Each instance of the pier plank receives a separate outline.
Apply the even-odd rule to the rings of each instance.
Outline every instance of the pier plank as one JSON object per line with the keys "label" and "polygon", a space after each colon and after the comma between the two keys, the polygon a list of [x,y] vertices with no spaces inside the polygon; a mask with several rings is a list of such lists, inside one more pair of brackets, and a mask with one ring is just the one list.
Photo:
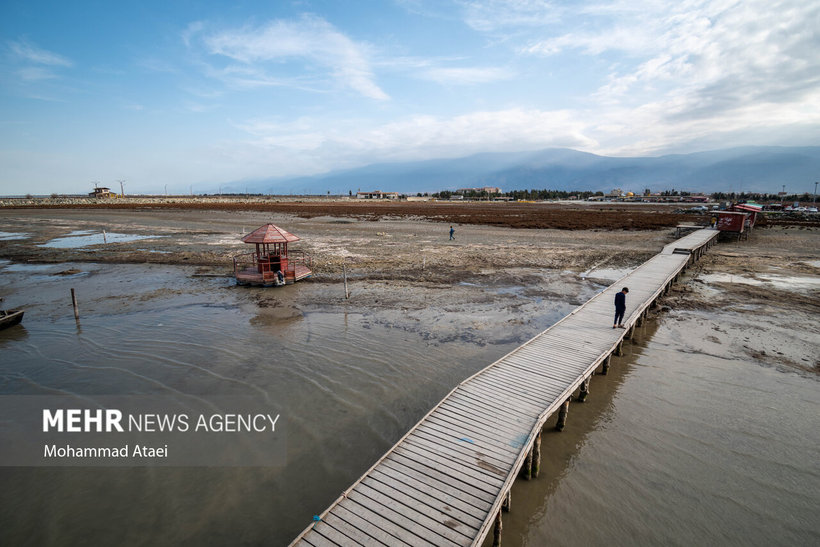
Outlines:
{"label": "pier plank", "polygon": [[480,545],[490,530],[527,451],[531,448],[535,436],[548,418],[624,339],[629,330],[610,328],[614,311],[613,298],[623,285],[630,288],[625,326],[632,327],[644,310],[663,294],[685,268],[717,240],[717,230],[699,229],[665,246],[663,250],[548,329],[457,386],[320,516],[322,520],[306,528],[291,545]]}

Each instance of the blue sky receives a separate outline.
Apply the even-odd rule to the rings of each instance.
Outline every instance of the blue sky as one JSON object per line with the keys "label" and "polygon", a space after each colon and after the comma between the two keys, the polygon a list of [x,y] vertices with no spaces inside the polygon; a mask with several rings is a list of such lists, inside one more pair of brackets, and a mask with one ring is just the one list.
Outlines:
{"label": "blue sky", "polygon": [[117,189],[124,179],[126,192],[209,192],[242,187],[244,181],[319,173],[373,163],[461,156],[479,152],[567,147],[594,153],[624,156],[685,152],[745,145],[818,145],[820,137],[820,3],[802,0],[630,1],[449,0],[208,2],[204,1],[52,2],[4,0],[0,6],[0,195],[88,192],[95,182]]}

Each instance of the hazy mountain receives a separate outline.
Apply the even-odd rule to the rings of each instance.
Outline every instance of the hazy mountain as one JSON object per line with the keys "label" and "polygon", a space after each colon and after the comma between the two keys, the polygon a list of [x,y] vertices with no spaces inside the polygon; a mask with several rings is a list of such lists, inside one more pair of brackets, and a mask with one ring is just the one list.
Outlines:
{"label": "hazy mountain", "polygon": [[628,191],[641,192],[646,188],[656,191],[672,189],[696,192],[727,191],[751,191],[777,193],[785,185],[788,192],[814,192],[814,181],[820,180],[820,147],[743,147],[714,151],[653,157],[607,157],[566,149],[550,149],[532,152],[479,154],[462,158],[379,164],[308,177],[268,180],[242,183],[249,191],[268,193],[346,194],[350,191],[395,191],[407,193],[428,192],[466,187],[497,186],[505,190],[534,188],[539,189],[608,191],[616,187]]}

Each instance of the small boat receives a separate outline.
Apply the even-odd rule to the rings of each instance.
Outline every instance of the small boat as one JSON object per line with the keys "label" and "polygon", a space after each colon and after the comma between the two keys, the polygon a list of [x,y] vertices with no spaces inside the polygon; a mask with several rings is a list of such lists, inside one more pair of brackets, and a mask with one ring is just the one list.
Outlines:
{"label": "small boat", "polygon": [[24,310],[0,310],[0,330],[8,328],[17,324],[21,322],[24,314]]}

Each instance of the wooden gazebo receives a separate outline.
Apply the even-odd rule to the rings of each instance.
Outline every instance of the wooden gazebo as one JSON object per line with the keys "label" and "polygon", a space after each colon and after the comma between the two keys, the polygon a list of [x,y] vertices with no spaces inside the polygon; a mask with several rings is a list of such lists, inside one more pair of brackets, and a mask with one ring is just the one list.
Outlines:
{"label": "wooden gazebo", "polygon": [[252,285],[273,286],[291,283],[312,276],[312,264],[310,256],[299,250],[288,250],[288,243],[298,241],[300,238],[272,224],[266,224],[255,230],[241,239],[245,243],[255,245],[255,251],[238,255],[233,258],[234,264],[234,271],[237,284],[243,285],[248,284]]}

